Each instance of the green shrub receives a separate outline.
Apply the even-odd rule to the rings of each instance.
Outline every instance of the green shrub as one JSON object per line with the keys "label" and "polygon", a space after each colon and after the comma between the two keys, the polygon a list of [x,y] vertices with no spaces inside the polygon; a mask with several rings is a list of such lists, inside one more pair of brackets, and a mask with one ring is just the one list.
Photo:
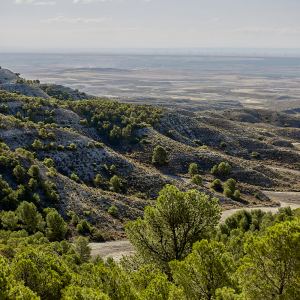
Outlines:
{"label": "green shrub", "polygon": [[112,142],[116,142],[121,140],[120,139],[122,135],[122,131],[120,127],[115,125],[114,125],[112,129],[109,134],[109,137]]}
{"label": "green shrub", "polygon": [[233,193],[232,190],[227,187],[224,187],[224,191],[223,192],[224,196],[229,197],[227,198],[232,198],[233,197]]}
{"label": "green shrub", "polygon": [[74,172],[72,172],[70,176],[70,179],[75,180],[73,181],[79,182],[80,180],[79,176]]}
{"label": "green shrub", "polygon": [[99,142],[96,142],[94,143],[95,147],[100,149],[104,148],[105,145],[103,143]]}
{"label": "green shrub", "polygon": [[89,122],[85,119],[81,119],[80,121],[80,125],[86,126],[88,123]]}
{"label": "green shrub", "polygon": [[64,146],[60,144],[60,145],[57,146],[57,150],[62,151],[66,148]]}
{"label": "green shrub", "polygon": [[197,174],[198,175],[194,175],[192,178],[192,183],[197,184],[195,185],[201,186],[203,181],[201,176]]}
{"label": "green shrub", "polygon": [[219,179],[215,179],[211,184],[210,187],[216,191],[220,191],[219,192],[223,191],[223,187],[222,183]]}
{"label": "green shrub", "polygon": [[228,179],[224,184],[224,188],[226,188],[230,189],[233,194],[236,188],[236,180],[232,178]]}
{"label": "green shrub", "polygon": [[32,142],[32,147],[35,149],[40,150],[44,148],[44,144],[38,139],[35,139],[33,143]]}
{"label": "green shrub", "polygon": [[257,159],[261,156],[260,155],[259,153],[254,151],[255,152],[251,152],[251,157],[255,159]]}
{"label": "green shrub", "polygon": [[118,216],[118,208],[114,205],[113,205],[109,207],[108,212],[111,216],[116,217]]}
{"label": "green shrub", "polygon": [[111,189],[115,192],[119,192],[121,191],[123,186],[121,178],[116,175],[114,175],[110,180]]}
{"label": "green shrub", "polygon": [[103,232],[101,230],[95,229],[92,234],[92,237],[93,241],[98,242],[104,242],[105,240],[104,235],[103,237]]}
{"label": "green shrub", "polygon": [[39,179],[40,173],[39,167],[37,165],[33,165],[29,168],[28,172],[27,172],[30,177],[37,179]]}
{"label": "green shrub", "polygon": [[68,145],[67,148],[69,150],[73,151],[77,149],[77,148],[76,144],[72,143]]}
{"label": "green shrub", "polygon": [[65,222],[58,212],[54,209],[50,209],[46,216],[46,223],[47,225],[46,230],[46,234],[49,240],[52,241],[60,241],[64,239],[66,235],[67,231],[67,226]]}
{"label": "green shrub", "polygon": [[54,163],[53,159],[49,158],[45,158],[43,162],[44,165],[49,168],[52,167],[54,167]]}
{"label": "green shrub", "polygon": [[91,233],[93,228],[92,228],[91,224],[87,221],[86,220],[82,220],[77,224],[76,229],[79,232],[77,233],[84,234],[89,234]]}
{"label": "green shrub", "polygon": [[30,233],[34,233],[40,230],[44,227],[44,223],[43,219],[41,215],[37,210],[36,206],[32,203],[31,203],[24,201],[18,207],[16,211],[17,216],[21,223],[23,228],[28,232]]}
{"label": "green shrub", "polygon": [[189,165],[188,172],[191,177],[192,177],[197,174],[199,173],[198,166],[196,163],[192,163]]}
{"label": "green shrub", "polygon": [[38,185],[38,181],[36,179],[32,178],[31,177],[28,183],[28,186],[33,192],[36,188],[37,190]]}
{"label": "green shrub", "polygon": [[1,211],[0,218],[2,227],[6,230],[14,230],[17,228],[19,219],[18,218],[18,217],[14,211],[3,211],[2,213]]}
{"label": "green shrub", "polygon": [[47,198],[53,202],[57,202],[59,200],[59,196],[56,190],[56,186],[52,181],[48,180],[47,180],[42,183],[42,187],[44,191]]}
{"label": "green shrub", "polygon": [[211,168],[211,172],[213,175],[222,177],[226,176],[230,173],[231,169],[231,168],[228,162],[222,162],[218,165],[214,165],[212,169]]}
{"label": "green shrub", "polygon": [[88,216],[87,217],[91,215],[91,211],[87,210],[83,211],[84,216]]}
{"label": "green shrub", "polygon": [[35,154],[23,148],[16,148],[15,151],[18,155],[23,156],[28,159],[32,161],[34,160]]}
{"label": "green shrub", "polygon": [[104,180],[100,174],[97,174],[94,179],[94,185],[97,187],[101,186],[104,182]]}
{"label": "green shrub", "polygon": [[24,182],[26,175],[26,171],[22,166],[18,165],[13,169],[13,173],[19,183]]}
{"label": "green shrub", "polygon": [[161,146],[156,146],[153,151],[152,158],[152,163],[155,164],[159,166],[165,165],[167,163],[168,157],[167,151]]}
{"label": "green shrub", "polygon": [[89,242],[88,238],[80,237],[76,238],[75,241],[74,246],[75,244],[75,250],[79,257],[81,263],[86,262],[90,259],[91,253],[91,249],[89,246]]}
{"label": "green shrub", "polygon": [[241,196],[241,194],[239,190],[235,190],[234,195],[233,193],[233,198],[237,200],[240,200]]}

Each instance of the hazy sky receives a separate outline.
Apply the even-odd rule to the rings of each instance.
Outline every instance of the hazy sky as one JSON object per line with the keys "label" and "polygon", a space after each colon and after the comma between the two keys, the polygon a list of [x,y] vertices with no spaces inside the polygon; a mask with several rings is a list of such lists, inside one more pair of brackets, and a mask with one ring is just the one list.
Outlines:
{"label": "hazy sky", "polygon": [[300,48],[300,0],[0,0],[0,50],[16,50],[87,49],[114,48],[161,48],[222,47],[281,48]]}

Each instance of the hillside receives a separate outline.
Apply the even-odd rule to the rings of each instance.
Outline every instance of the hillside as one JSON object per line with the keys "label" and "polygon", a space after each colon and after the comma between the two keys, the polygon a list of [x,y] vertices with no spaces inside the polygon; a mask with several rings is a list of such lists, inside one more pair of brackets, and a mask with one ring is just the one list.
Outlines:
{"label": "hillside", "polygon": [[[66,219],[71,210],[81,218],[87,220],[101,232],[104,239],[119,238],[124,235],[123,223],[142,215],[145,206],[152,203],[164,185],[171,183],[182,189],[194,188],[217,197],[225,209],[230,207],[276,205],[261,190],[299,191],[300,157],[299,149],[295,145],[300,142],[300,119],[294,115],[281,112],[272,112],[260,109],[245,109],[240,107],[218,111],[212,109],[193,112],[161,107],[123,103],[107,99],[93,97],[75,90],[61,86],[40,84],[39,80],[29,81],[6,69],[0,69],[0,115],[1,165],[2,185],[9,185],[8,192],[0,197],[0,205],[2,209],[15,208],[18,202],[25,200],[35,201],[41,208],[50,206],[56,208]],[[234,197],[210,186],[217,177],[223,182],[231,178],[237,180],[236,189],[241,192],[241,197]],[[153,150],[158,146],[163,147],[167,155],[167,162],[160,164],[152,163]],[[200,185],[193,183],[188,172],[191,163],[196,163],[203,181]],[[33,189],[28,184],[34,177],[28,173],[32,165],[39,166],[39,185]],[[228,163],[229,167],[226,172],[211,172],[211,168],[223,162]],[[23,167],[25,175],[21,179],[16,175],[15,166]],[[15,202],[10,201],[12,196]]]}

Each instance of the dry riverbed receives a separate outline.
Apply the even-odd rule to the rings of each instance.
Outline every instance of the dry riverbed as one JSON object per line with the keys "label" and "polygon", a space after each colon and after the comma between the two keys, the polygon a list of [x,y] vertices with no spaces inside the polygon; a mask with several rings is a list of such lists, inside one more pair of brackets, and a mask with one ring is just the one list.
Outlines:
{"label": "dry riverbed", "polygon": [[[91,251],[92,256],[99,256],[105,259],[110,257],[118,261],[124,256],[130,255],[134,253],[133,247],[128,240],[118,240],[120,241],[115,241],[103,243],[90,243]],[[264,191],[265,194],[270,197],[271,200],[276,201],[280,203],[280,207],[287,207],[289,206],[293,209],[300,208],[300,192],[282,192]],[[266,212],[277,212],[279,207],[255,207],[253,208],[249,207],[245,207],[234,209],[225,210],[222,214],[221,221],[232,215],[238,211],[245,209],[245,210],[260,209]]]}

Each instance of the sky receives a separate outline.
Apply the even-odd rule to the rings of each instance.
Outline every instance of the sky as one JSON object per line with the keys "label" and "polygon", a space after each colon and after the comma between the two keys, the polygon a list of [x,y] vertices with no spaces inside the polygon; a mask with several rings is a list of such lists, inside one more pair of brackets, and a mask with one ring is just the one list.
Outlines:
{"label": "sky", "polygon": [[51,51],[57,49],[73,49],[83,50],[139,48],[281,48],[300,49],[300,0],[0,0],[0,51]]}

